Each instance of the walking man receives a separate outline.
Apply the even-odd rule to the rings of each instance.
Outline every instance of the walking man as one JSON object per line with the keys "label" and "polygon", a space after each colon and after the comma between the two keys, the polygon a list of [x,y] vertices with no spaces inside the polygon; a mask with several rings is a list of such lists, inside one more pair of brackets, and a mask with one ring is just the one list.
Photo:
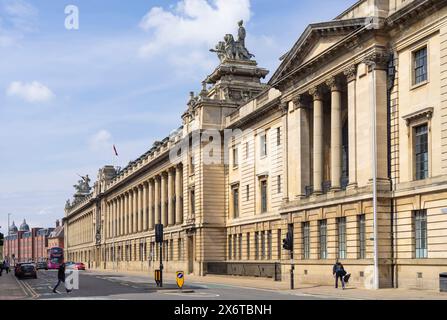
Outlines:
{"label": "walking man", "polygon": [[344,269],[343,265],[337,260],[333,267],[333,274],[335,278],[335,287],[337,290],[338,286],[339,278],[341,281],[343,291],[345,289],[345,285],[344,276],[346,275],[346,271]]}
{"label": "walking man", "polygon": [[[64,283],[65,286],[65,263],[62,263],[59,268],[58,271],[58,281],[56,285],[53,290],[53,293],[58,293],[57,288],[61,283]],[[68,293],[72,292],[66,288],[67,293]]]}

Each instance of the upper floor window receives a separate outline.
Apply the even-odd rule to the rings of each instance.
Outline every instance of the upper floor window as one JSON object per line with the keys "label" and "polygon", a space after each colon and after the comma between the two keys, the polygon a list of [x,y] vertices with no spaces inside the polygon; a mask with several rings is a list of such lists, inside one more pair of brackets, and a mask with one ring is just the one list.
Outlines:
{"label": "upper floor window", "polygon": [[194,155],[191,155],[190,158],[190,175],[193,175],[195,172],[195,159]]}
{"label": "upper floor window", "polygon": [[423,48],[417,50],[413,52],[413,85],[417,85],[417,84],[425,82],[428,78],[427,57],[427,47],[423,47]]}
{"label": "upper floor window", "polygon": [[277,192],[279,195],[282,191],[282,186],[281,175],[278,175],[277,180]]}
{"label": "upper floor window", "polygon": [[260,183],[261,202],[261,213],[263,213],[267,212],[268,208],[267,207],[267,180],[261,180]]}
{"label": "upper floor window", "polygon": [[429,171],[428,168],[428,124],[424,124],[414,128],[414,145],[415,167],[415,176],[416,180],[420,180],[428,178]]}
{"label": "upper floor window", "polygon": [[278,126],[276,134],[277,140],[277,146],[280,146],[281,144],[281,128],[279,127]]}
{"label": "upper floor window", "polygon": [[239,188],[240,187],[236,186],[232,188],[233,207],[233,216],[234,218],[238,218],[239,216]]}
{"label": "upper floor window", "polygon": [[239,163],[238,147],[233,147],[233,168],[238,167]]}
{"label": "upper floor window", "polygon": [[190,203],[191,211],[191,215],[195,215],[195,190],[193,187],[190,192]]}
{"label": "upper floor window", "polygon": [[246,201],[249,201],[250,199],[250,186],[248,185],[246,185]]}
{"label": "upper floor window", "polygon": [[246,142],[245,145],[245,159],[247,160],[249,157],[249,142]]}
{"label": "upper floor window", "polygon": [[263,133],[260,137],[260,143],[261,157],[267,156],[267,137],[266,133]]}

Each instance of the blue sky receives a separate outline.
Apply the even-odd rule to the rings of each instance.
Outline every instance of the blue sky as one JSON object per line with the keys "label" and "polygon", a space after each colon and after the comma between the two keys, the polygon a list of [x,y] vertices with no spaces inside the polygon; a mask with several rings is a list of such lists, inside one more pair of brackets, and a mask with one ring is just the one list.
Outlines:
{"label": "blue sky", "polygon": [[[357,0],[321,0],[307,1],[285,0],[184,0],[169,1],[135,0],[130,1],[114,0],[0,0],[0,224],[2,232],[7,232],[7,213],[12,213],[12,219],[19,225],[25,217],[31,226],[51,226],[57,218],[62,218],[65,201],[72,196],[78,174],[88,174],[95,179],[98,169],[107,163],[123,166],[149,149],[155,140],[163,138],[181,125],[180,116],[185,109],[189,91],[200,91],[202,81],[218,63],[217,57],[208,51],[227,33],[237,33],[237,20],[245,19],[247,32],[247,46],[255,55],[259,65],[273,72],[279,64],[278,58],[291,47],[308,24],[332,19]],[[66,30],[64,8],[71,3],[79,8],[79,30]],[[113,143],[117,146],[119,158],[115,160],[112,148]]]}

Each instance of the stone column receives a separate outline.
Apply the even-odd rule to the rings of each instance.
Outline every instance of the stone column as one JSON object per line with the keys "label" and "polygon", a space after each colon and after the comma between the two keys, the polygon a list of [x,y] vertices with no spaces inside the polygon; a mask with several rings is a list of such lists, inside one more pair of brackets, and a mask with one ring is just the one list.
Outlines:
{"label": "stone column", "polygon": [[298,144],[297,167],[295,172],[296,176],[295,176],[297,188],[297,193],[295,196],[296,199],[300,199],[306,197],[306,186],[309,186],[313,183],[310,181],[311,173],[310,138],[310,120],[308,108],[303,100],[303,95],[298,95],[293,101],[296,117],[295,125],[297,128],[297,133],[296,140]]}
{"label": "stone column", "polygon": [[154,180],[152,179],[148,181],[148,200],[149,220],[149,230],[153,230],[154,228],[154,222],[155,220],[153,207],[154,205]]}
{"label": "stone column", "polygon": [[148,221],[147,217],[148,213],[148,187],[147,182],[144,182],[143,185],[143,210],[142,208],[143,216],[143,231],[147,231],[148,227]]}
{"label": "stone column", "polygon": [[126,236],[129,232],[129,194],[127,191],[124,195],[124,233]]}
{"label": "stone column", "polygon": [[349,151],[348,159],[349,167],[349,182],[348,189],[352,189],[357,187],[357,133],[356,126],[357,128],[356,111],[356,90],[357,66],[353,65],[344,70],[344,75],[346,76],[347,82],[348,125],[349,137],[348,145]]}
{"label": "stone column", "polygon": [[138,201],[137,203],[138,195],[138,187],[135,187],[133,190],[133,208],[132,212],[133,216],[133,226],[132,233],[137,233],[138,231]]}
{"label": "stone column", "polygon": [[120,236],[123,235],[123,230],[124,232],[123,225],[124,218],[123,213],[124,204],[123,199],[123,195],[120,195],[119,200],[120,205],[119,224],[119,234]]}
{"label": "stone column", "polygon": [[137,214],[136,212],[137,218],[137,224],[138,232],[141,232],[142,230],[142,191],[141,186],[137,186],[136,191],[137,189]]}
{"label": "stone column", "polygon": [[168,174],[168,184],[167,189],[168,195],[167,199],[168,203],[168,225],[171,226],[175,224],[174,200],[174,184],[173,186],[174,180],[174,171],[171,169],[169,169]]}
{"label": "stone column", "polygon": [[314,195],[322,194],[323,170],[323,100],[321,92],[318,87],[313,87],[309,92],[313,99],[313,145],[314,145],[313,152],[313,181]]}
{"label": "stone column", "polygon": [[161,176],[161,222],[166,228],[167,224],[167,207],[166,203],[167,199],[167,176],[165,172],[163,172]]}
{"label": "stone column", "polygon": [[175,187],[176,205],[175,209],[176,219],[176,224],[182,224],[183,222],[182,193],[183,195],[183,171],[181,165],[176,166]]}
{"label": "stone column", "polygon": [[341,91],[339,83],[336,77],[331,77],[326,83],[331,91],[331,189],[336,191],[341,189],[341,153],[342,137],[341,114]]}
{"label": "stone column", "polygon": [[161,220],[160,211],[160,176],[158,176],[154,178],[154,184],[155,192],[154,190],[155,195],[154,204],[155,220],[155,224],[160,224]]}

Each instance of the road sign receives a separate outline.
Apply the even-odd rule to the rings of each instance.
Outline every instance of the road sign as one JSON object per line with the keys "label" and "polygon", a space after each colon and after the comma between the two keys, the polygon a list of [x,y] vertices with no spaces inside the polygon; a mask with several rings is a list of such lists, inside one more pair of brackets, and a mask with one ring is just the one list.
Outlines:
{"label": "road sign", "polygon": [[179,288],[182,289],[184,284],[184,272],[182,271],[180,271],[176,273],[176,281]]}

